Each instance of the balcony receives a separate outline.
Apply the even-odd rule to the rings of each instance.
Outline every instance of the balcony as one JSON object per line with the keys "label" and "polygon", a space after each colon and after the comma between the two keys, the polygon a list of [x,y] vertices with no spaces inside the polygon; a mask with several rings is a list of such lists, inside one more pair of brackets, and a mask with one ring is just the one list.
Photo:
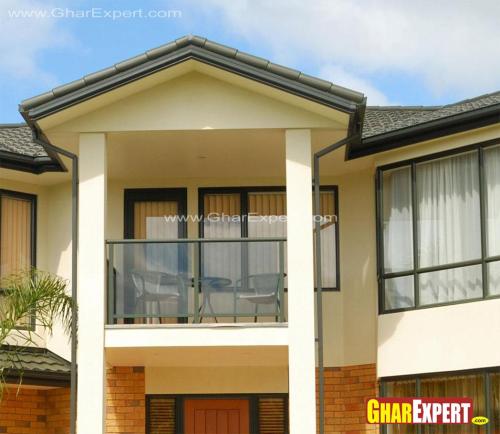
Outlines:
{"label": "balcony", "polygon": [[134,324],[152,324],[241,323],[286,323],[286,311],[285,290],[286,284],[285,261],[285,238],[280,238],[232,239],[126,240],[107,241],[108,287],[107,325]]}

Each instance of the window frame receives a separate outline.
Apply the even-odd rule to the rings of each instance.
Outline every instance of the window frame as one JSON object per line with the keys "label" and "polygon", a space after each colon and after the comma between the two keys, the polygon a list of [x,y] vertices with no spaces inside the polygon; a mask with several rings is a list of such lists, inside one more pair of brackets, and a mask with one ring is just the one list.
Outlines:
{"label": "window frame", "polygon": [[[486,251],[487,241],[486,203],[484,157],[484,150],[500,144],[498,139],[486,141],[395,162],[377,167],[375,178],[376,202],[376,232],[377,254],[378,307],[379,315],[414,310],[424,309],[500,298],[500,294],[488,295],[488,264],[500,261],[500,255],[488,256]],[[467,153],[473,151],[477,152],[478,165],[479,187],[481,254],[479,259],[470,260],[441,265],[425,267],[420,267],[418,261],[418,241],[419,243],[416,186],[416,166],[420,163],[429,162],[443,158]],[[385,171],[399,168],[409,166],[411,175],[412,231],[413,235],[412,244],[413,266],[410,270],[394,272],[385,272],[384,267],[383,197],[383,175]],[[481,265],[482,286],[482,296],[474,298],[432,304],[420,305],[419,288],[419,275],[426,273],[465,267],[475,265]],[[385,306],[385,298],[384,283],[388,278],[413,276],[414,306],[387,310]]]}
{"label": "window frame", "polygon": [[[483,378],[485,406],[486,416],[490,421],[486,426],[486,434],[490,433],[492,425],[492,415],[494,414],[492,404],[492,393],[491,374],[500,374],[500,366],[496,367],[492,367],[473,369],[454,371],[447,371],[409,375],[385,377],[380,378],[379,383],[379,397],[389,397],[387,394],[386,387],[387,383],[395,381],[415,381],[415,397],[420,397],[421,381],[426,379],[473,375],[481,374]],[[380,424],[381,430],[381,434],[387,434],[387,424]],[[416,425],[417,434],[422,433],[421,425]]]}
{"label": "window frame", "polygon": [[[241,229],[241,238],[248,238],[248,194],[254,192],[258,193],[265,192],[286,192],[286,187],[281,185],[279,186],[221,187],[206,187],[198,188],[198,211],[200,218],[198,225],[199,238],[204,238],[204,223],[203,219],[204,213],[204,196],[207,194],[240,194],[240,207]],[[334,203],[336,219],[335,226],[335,245],[336,287],[322,287],[322,291],[339,292],[341,287],[340,282],[340,218],[338,185],[325,185],[320,187],[320,191],[331,191],[334,195]]]}
{"label": "window frame", "polygon": [[[31,264],[30,265],[31,268],[36,268],[37,237],[37,195],[29,193],[22,192],[5,189],[0,188],[0,239],[1,237],[2,197],[6,196],[7,197],[15,198],[29,201],[31,205],[30,245],[31,249],[30,260]],[[36,315],[32,313],[30,320],[29,326],[20,326],[15,328],[19,330],[24,330],[35,331],[36,327]],[[0,296],[5,291],[0,287]],[[0,265],[1,263],[1,256],[0,258]]]}

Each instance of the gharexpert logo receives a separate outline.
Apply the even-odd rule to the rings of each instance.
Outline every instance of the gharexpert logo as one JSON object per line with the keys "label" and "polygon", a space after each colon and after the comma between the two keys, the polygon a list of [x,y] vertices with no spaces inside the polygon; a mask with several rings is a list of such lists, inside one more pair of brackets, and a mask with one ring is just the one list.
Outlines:
{"label": "gharexpert logo", "polygon": [[483,424],[488,423],[488,418],[481,416],[473,417],[473,403],[471,398],[422,398],[410,397],[408,398],[371,398],[366,401],[366,412],[367,422],[371,424],[467,424],[471,423],[478,424]]}

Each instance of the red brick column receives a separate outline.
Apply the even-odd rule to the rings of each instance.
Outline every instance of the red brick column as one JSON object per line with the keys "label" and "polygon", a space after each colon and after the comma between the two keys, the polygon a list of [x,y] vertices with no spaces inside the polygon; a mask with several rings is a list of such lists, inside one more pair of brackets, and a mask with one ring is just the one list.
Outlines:
{"label": "red brick column", "polygon": [[106,434],[118,433],[123,434],[145,434],[145,376],[143,367],[113,367],[107,371],[106,424]]}
{"label": "red brick column", "polygon": [[370,433],[375,434],[379,429],[377,425],[371,425],[366,423],[365,409],[365,399],[378,395],[377,381],[375,364],[368,364],[366,365],[358,365],[339,367],[325,368],[325,433],[346,434]]}

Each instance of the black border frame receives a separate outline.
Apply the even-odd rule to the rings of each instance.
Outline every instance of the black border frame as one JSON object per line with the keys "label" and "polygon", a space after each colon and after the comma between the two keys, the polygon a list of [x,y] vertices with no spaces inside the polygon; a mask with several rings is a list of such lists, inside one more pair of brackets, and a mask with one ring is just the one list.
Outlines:
{"label": "black border frame", "polygon": [[[489,295],[487,268],[488,263],[500,261],[500,255],[492,256],[487,256],[486,247],[486,223],[485,218],[486,200],[484,190],[484,149],[500,144],[499,138],[434,153],[410,159],[403,160],[377,167],[375,181],[376,199],[377,264],[378,298],[379,314],[385,314],[438,307],[500,298],[500,295]],[[481,259],[464,261],[456,263],[421,268],[418,263],[418,244],[417,207],[415,191],[416,187],[416,168],[417,164],[455,155],[462,154],[473,151],[477,152],[479,181],[480,219],[481,245]],[[413,268],[407,271],[386,273],[384,269],[383,222],[383,173],[385,171],[405,166],[410,167],[411,172],[412,194],[413,255]],[[482,296],[478,298],[467,299],[426,305],[419,305],[419,295],[418,274],[463,267],[481,264],[482,270]],[[414,281],[414,306],[410,307],[385,310],[385,304],[384,283],[386,279],[413,275]]]}
{"label": "black border frame", "polygon": [[[248,194],[254,192],[282,192],[286,191],[286,187],[281,185],[277,186],[260,186],[218,187],[202,187],[198,188],[198,212],[200,217],[204,217],[204,194],[211,194],[239,193],[241,198],[240,208],[241,226],[241,237],[244,238],[248,237]],[[336,287],[332,287],[322,288],[322,290],[332,292],[340,292],[340,280],[341,276],[340,271],[340,229],[339,190],[337,185],[325,185],[320,187],[320,191],[332,191],[334,195],[334,200],[335,214],[337,218],[335,228],[336,246],[335,244],[336,264]],[[201,218],[198,224],[199,238],[204,238],[204,225]]]}
{"label": "black border frame", "polygon": [[[1,223],[1,212],[2,214],[1,199],[4,196],[25,200],[30,202],[31,206],[31,214],[30,237],[31,244],[30,267],[32,268],[36,268],[37,236],[37,195],[30,193],[21,192],[4,189],[0,189],[0,225]],[[36,315],[31,315],[31,323],[29,327],[21,326],[16,329],[35,331],[36,329]],[[1,237],[1,227],[0,229],[0,239]],[[0,292],[3,292],[1,288]]]}
{"label": "black border frame", "polygon": [[259,398],[273,397],[276,398],[283,398],[285,402],[285,416],[286,434],[289,432],[289,397],[287,393],[231,393],[227,394],[145,394],[146,401],[145,404],[145,430],[146,434],[151,434],[150,427],[149,414],[150,400],[156,398],[163,398],[174,399],[175,403],[175,411],[176,415],[175,428],[175,434],[182,434],[184,431],[184,401],[187,399],[246,399],[249,401],[250,411],[249,417],[250,421],[250,433],[258,433],[259,421]]}
{"label": "black border frame", "polygon": [[169,201],[176,200],[179,204],[178,215],[181,217],[178,234],[179,238],[187,238],[187,232],[186,216],[187,210],[187,188],[135,188],[128,189],[124,189],[124,239],[134,239],[134,203],[138,201]]}

